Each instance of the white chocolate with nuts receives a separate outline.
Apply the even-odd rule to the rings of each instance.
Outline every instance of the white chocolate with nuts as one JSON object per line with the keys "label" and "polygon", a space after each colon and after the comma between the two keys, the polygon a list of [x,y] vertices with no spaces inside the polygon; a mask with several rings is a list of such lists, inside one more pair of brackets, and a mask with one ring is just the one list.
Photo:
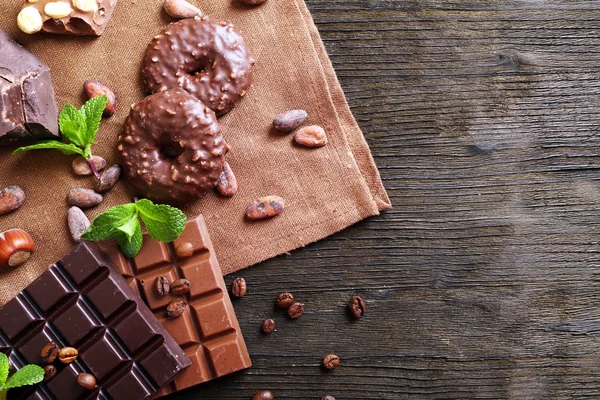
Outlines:
{"label": "white chocolate with nuts", "polygon": [[17,23],[20,29],[25,33],[29,34],[33,34],[38,32],[42,29],[43,23],[42,16],[36,8],[32,7],[26,7],[22,9],[17,18]]}

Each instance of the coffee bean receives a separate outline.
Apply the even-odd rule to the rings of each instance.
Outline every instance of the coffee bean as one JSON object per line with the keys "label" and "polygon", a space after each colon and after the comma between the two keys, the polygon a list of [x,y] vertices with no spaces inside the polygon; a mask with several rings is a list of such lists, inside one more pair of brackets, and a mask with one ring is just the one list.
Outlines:
{"label": "coffee bean", "polygon": [[104,193],[109,191],[115,186],[121,175],[121,167],[118,165],[114,165],[108,169],[102,174],[100,178],[96,183],[96,191],[100,193]]}
{"label": "coffee bean", "polygon": [[278,295],[276,302],[277,307],[284,309],[286,309],[290,307],[294,302],[294,296],[290,293],[286,292]]}
{"label": "coffee bean", "polygon": [[189,293],[191,285],[189,281],[186,279],[179,279],[174,281],[171,285],[171,292],[175,295],[184,295],[188,293]]}
{"label": "coffee bean", "polygon": [[350,299],[349,304],[349,308],[352,314],[355,318],[359,318],[363,316],[366,312],[366,306],[364,300],[359,296],[352,296]]}
{"label": "coffee bean", "polygon": [[244,278],[235,278],[232,284],[231,291],[232,295],[236,297],[243,297],[247,292],[247,286],[246,282]]}
{"label": "coffee bean", "polygon": [[234,196],[238,192],[238,187],[237,180],[229,164],[225,161],[224,167],[217,184],[217,189],[221,194],[225,196],[230,197]]}
{"label": "coffee bean", "polygon": [[188,258],[192,256],[194,252],[194,246],[189,242],[185,242],[176,247],[176,254],[179,259]]}
{"label": "coffee bean", "polygon": [[340,362],[340,358],[337,355],[333,354],[329,354],[324,358],[323,363],[326,368],[330,370],[334,369],[339,366]]}
{"label": "coffee bean", "polygon": [[168,277],[160,276],[156,278],[155,283],[155,287],[156,291],[159,296],[164,296],[168,294],[170,290],[170,286]]}
{"label": "coffee bean", "polygon": [[65,347],[60,350],[58,354],[58,358],[60,362],[64,364],[68,364],[71,363],[77,359],[78,355],[78,350],[74,348],[70,347]]}
{"label": "coffee bean", "polygon": [[307,112],[303,110],[290,110],[278,115],[275,119],[273,123],[274,128],[282,132],[290,132],[295,129],[299,127],[303,124],[307,117]]}
{"label": "coffee bean", "polygon": [[88,373],[82,373],[78,375],[77,380],[78,384],[84,388],[89,390],[93,390],[96,386],[96,378],[92,375]]}
{"label": "coffee bean", "polygon": [[170,303],[167,307],[167,316],[171,318],[176,318],[182,315],[185,310],[187,306],[187,305],[184,301],[178,300]]}
{"label": "coffee bean", "polygon": [[284,211],[285,205],[285,201],[282,197],[276,196],[267,196],[254,200],[247,208],[246,213],[246,217],[250,220],[259,220],[273,217],[278,215]]}
{"label": "coffee bean", "polygon": [[328,395],[325,396],[320,399],[323,400],[334,400],[336,399],[332,396]]}
{"label": "coffee bean", "polygon": [[313,148],[322,147],[326,145],[328,141],[327,136],[323,128],[315,125],[302,128],[297,131],[294,137],[295,141],[300,145],[307,147]]}
{"label": "coffee bean", "polygon": [[290,318],[295,319],[300,318],[303,314],[305,309],[303,304],[299,302],[295,302],[289,307],[288,312],[288,314]]}
{"label": "coffee bean", "polygon": [[67,199],[69,204],[73,206],[77,206],[81,208],[87,208],[96,206],[103,202],[103,196],[90,189],[76,188],[69,191]]}
{"label": "coffee bean", "polygon": [[[88,176],[93,174],[93,171],[88,160],[82,157],[78,157],[73,160],[72,165],[73,170],[76,175],[83,176]],[[98,172],[102,171],[106,167],[107,163],[102,157],[97,156],[93,156],[91,161]]]}
{"label": "coffee bean", "polygon": [[0,191],[0,215],[8,214],[20,208],[24,203],[26,199],[25,193],[20,187],[16,186],[10,186]]}
{"label": "coffee bean", "polygon": [[41,351],[41,355],[42,361],[48,364],[49,364],[53,363],[56,359],[58,355],[59,351],[59,347],[54,342],[50,342],[45,345]]}
{"label": "coffee bean", "polygon": [[54,378],[56,376],[57,372],[57,370],[55,366],[51,364],[49,364],[43,367],[44,371],[44,381],[47,382]]}
{"label": "coffee bean", "polygon": [[258,392],[253,395],[252,400],[272,400],[275,398],[274,397],[271,391],[267,390],[263,390]]}
{"label": "coffee bean", "polygon": [[262,328],[263,332],[267,333],[268,334],[272,333],[275,329],[276,325],[275,321],[272,319],[267,319],[263,321]]}

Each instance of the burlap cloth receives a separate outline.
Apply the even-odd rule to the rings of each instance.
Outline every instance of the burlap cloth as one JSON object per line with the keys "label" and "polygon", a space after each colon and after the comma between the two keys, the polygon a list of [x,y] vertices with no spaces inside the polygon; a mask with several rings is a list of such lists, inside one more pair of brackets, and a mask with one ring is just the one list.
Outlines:
{"label": "burlap cloth", "polygon": [[[253,84],[246,97],[228,114],[220,119],[225,138],[234,151],[227,157],[237,177],[240,188],[235,198],[227,199],[213,193],[183,209],[189,215],[204,213],[224,274],[230,273],[323,238],[391,206],[365,140],[351,113],[317,30],[303,0],[270,0],[258,7],[247,7],[233,0],[191,0],[207,14],[216,18],[232,21],[245,38],[251,53],[257,60]],[[116,138],[131,105],[144,97],[140,75],[142,55],[150,39],[173,20],[162,11],[162,0],[120,0],[107,30],[101,38],[21,34],[16,25],[16,17],[24,0],[0,0],[0,27],[39,56],[51,69],[59,106],[70,103],[80,106],[82,102],[82,84],[87,79],[97,79],[115,90],[121,103],[117,115],[103,121],[93,152],[117,164]],[[0,187],[19,184],[28,196],[25,205],[17,212],[0,218],[0,231],[16,227],[23,228],[33,236],[38,249],[28,263],[12,271],[0,271],[0,305],[16,294],[73,246],[66,226],[67,190],[74,187],[93,187],[93,178],[75,178],[71,169],[72,158],[55,151],[38,151],[19,156],[10,156],[12,149],[4,148],[0,150]],[[322,149],[304,149],[292,144],[292,136],[272,132],[273,117],[284,110],[303,108],[310,114],[307,123],[323,125],[331,142]],[[283,214],[272,220],[250,223],[244,220],[245,207],[253,198],[270,194],[280,195],[287,200],[287,208]],[[122,180],[106,197],[102,205],[86,212],[90,218],[110,207],[131,201],[132,193],[126,182]]]}

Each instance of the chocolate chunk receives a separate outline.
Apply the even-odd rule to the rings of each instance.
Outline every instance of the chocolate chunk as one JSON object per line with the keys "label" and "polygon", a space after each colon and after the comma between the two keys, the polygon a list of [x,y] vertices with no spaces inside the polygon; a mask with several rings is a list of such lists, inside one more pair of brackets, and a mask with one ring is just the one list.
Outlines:
{"label": "chocolate chunk", "polygon": [[56,0],[37,0],[33,2],[30,0],[26,0],[23,6],[22,13],[34,14],[36,18],[22,18],[27,22],[27,26],[23,26],[20,22],[19,27],[26,33],[34,33],[40,31],[59,34],[82,35],[101,36],[108,24],[113,11],[117,4],[117,0],[73,0],[68,3],[60,2],[60,9],[52,6],[46,7],[49,3],[56,3]]}
{"label": "chocolate chunk", "polygon": [[0,83],[0,145],[6,145],[17,141],[48,138],[58,138],[59,134],[58,125],[58,110],[49,68],[30,52],[12,40],[4,31],[0,30]]}
{"label": "chocolate chunk", "polygon": [[[157,241],[146,235],[140,253],[132,260],[126,259],[115,244],[102,247],[121,272],[139,292],[166,329],[170,332],[192,361],[192,366],[174,380],[173,384],[159,392],[158,397],[196,385],[250,367],[251,361],[213,248],[203,216],[189,220],[183,233],[175,242],[168,244]],[[183,297],[172,293],[162,296],[156,291],[155,279],[160,276],[166,276],[172,282],[178,279],[187,279],[190,284],[190,291]],[[176,318],[167,318],[167,306],[173,302],[184,299],[187,304],[185,310]],[[195,251],[190,258],[178,258],[175,249],[184,243],[191,243]]]}
{"label": "chocolate chunk", "polygon": [[88,398],[84,388],[77,383],[77,377],[83,373],[91,373],[98,380],[94,398],[139,400],[148,398],[172,380],[177,374],[190,365],[189,359],[111,263],[95,244],[81,243],[12,300],[0,309],[0,351],[7,354],[11,363],[17,370],[28,364],[43,364],[41,349],[52,341],[62,348],[58,356],[61,361],[55,363],[56,371],[51,380],[34,386],[11,390],[10,399],[67,400]]}

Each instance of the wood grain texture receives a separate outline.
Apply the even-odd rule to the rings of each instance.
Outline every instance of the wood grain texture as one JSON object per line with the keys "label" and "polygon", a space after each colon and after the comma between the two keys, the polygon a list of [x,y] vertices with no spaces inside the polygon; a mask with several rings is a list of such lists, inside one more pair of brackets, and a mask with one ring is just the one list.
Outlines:
{"label": "wood grain texture", "polygon": [[[255,365],[247,371],[176,395],[171,398],[249,399],[256,390],[272,389],[277,399],[318,399],[329,393],[338,399],[461,398],[561,399],[572,398],[600,398],[600,251],[599,115],[600,103],[600,1],[340,0],[307,0],[352,108],[368,140],[394,204],[394,210],[357,225],[329,239],[239,273],[248,280],[249,294],[234,303]],[[293,322],[272,306],[277,293],[290,290],[306,304],[307,314]],[[355,323],[346,312],[346,302],[353,293],[367,299],[368,315]],[[343,364],[331,373],[320,368],[321,358],[331,351],[341,356]],[[275,317],[279,329],[268,337],[259,332],[263,318]]]}

